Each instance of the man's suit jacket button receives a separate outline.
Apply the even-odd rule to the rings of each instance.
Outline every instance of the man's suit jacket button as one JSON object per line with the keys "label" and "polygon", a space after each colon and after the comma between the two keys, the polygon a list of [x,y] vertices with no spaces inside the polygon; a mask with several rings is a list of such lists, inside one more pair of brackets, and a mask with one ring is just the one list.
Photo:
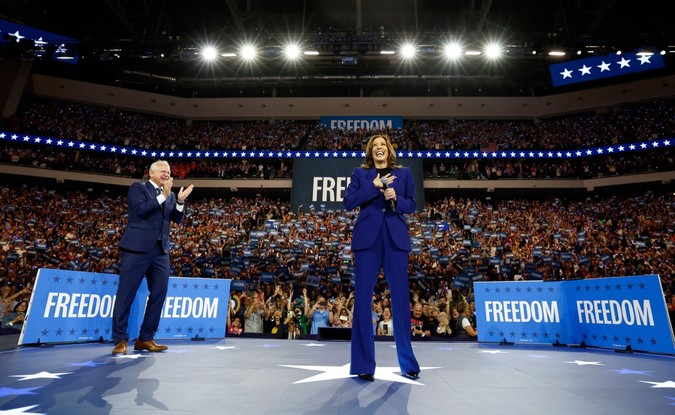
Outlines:
{"label": "man's suit jacket button", "polygon": [[382,209],[383,214],[385,211],[386,213],[386,209]]}

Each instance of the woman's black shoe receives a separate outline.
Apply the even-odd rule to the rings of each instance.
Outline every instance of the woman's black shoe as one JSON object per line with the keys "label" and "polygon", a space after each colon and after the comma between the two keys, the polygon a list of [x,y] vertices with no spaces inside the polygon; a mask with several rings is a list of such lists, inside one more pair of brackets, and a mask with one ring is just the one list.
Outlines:
{"label": "woman's black shoe", "polygon": [[419,372],[407,372],[406,374],[405,372],[405,377],[409,378],[414,380],[419,378]]}
{"label": "woman's black shoe", "polygon": [[374,382],[374,375],[372,374],[359,374],[358,377],[363,380],[371,382]]}

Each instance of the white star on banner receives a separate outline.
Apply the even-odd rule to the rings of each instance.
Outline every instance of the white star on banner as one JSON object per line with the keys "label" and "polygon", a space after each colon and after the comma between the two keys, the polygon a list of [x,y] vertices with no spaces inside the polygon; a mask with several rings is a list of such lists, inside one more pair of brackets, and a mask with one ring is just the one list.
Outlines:
{"label": "white star on banner", "polygon": [[43,371],[38,373],[26,375],[11,375],[8,377],[13,377],[20,378],[19,381],[29,380],[36,379],[60,379],[60,376],[70,374],[73,372],[54,373]]}
{"label": "white star on banner", "polygon": [[591,68],[586,66],[587,65],[583,65],[583,67],[579,69],[577,69],[581,72],[582,76],[586,75],[586,74],[590,75],[591,74],[590,71]]}
{"label": "white star on banner", "polygon": [[17,408],[6,410],[0,410],[0,414],[12,414],[10,415],[19,414],[25,414],[40,415],[44,415],[44,413],[28,412],[26,412],[38,406],[39,405],[30,405],[32,406],[20,407],[22,408]]}
{"label": "white star on banner", "polygon": [[598,68],[600,68],[601,72],[608,71],[610,71],[610,69],[609,67],[611,63],[607,63],[603,61],[602,62],[600,65],[597,65]]}
{"label": "white star on banner", "polygon": [[562,72],[559,73],[563,76],[563,79],[570,78],[572,77],[572,71],[565,68],[566,69]]}
{"label": "white star on banner", "polygon": [[641,63],[641,65],[645,64],[645,63],[649,64],[651,63],[650,61],[651,55],[646,54],[643,54],[639,55],[638,59]]}
{"label": "white star on banner", "polygon": [[640,382],[644,383],[653,384],[652,388],[675,388],[675,382],[668,380],[670,381],[660,382],[640,381]]}
{"label": "white star on banner", "polygon": [[592,365],[599,366],[603,366],[605,365],[599,362],[595,362],[585,361],[576,360],[574,361],[569,361],[564,363],[569,363],[576,364],[579,366]]}
{"label": "white star on banner", "polygon": [[630,58],[628,61],[625,57],[620,60],[622,61],[617,62],[620,66],[620,68],[629,67],[630,67],[629,62],[630,64]]}
{"label": "white star on banner", "polygon": [[[349,374],[350,364],[346,364],[342,366],[313,366],[291,365],[281,365],[279,366],[300,369],[324,372],[295,382],[293,384],[308,383],[329,380],[343,379],[357,377]],[[399,367],[376,367],[374,375],[374,378],[379,380],[397,382],[423,386],[424,384],[406,377],[401,374]],[[439,367],[424,367],[420,370],[426,370],[435,369]]]}

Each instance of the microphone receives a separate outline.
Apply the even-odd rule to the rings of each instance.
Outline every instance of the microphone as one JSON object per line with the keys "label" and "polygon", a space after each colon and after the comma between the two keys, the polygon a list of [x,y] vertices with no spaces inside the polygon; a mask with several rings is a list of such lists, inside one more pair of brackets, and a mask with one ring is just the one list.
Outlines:
{"label": "microphone", "polygon": [[[394,199],[384,201],[387,202],[389,208],[392,212],[396,211],[396,205]],[[388,182],[386,177],[381,177],[381,179],[380,179],[384,189],[388,189],[389,187]]]}

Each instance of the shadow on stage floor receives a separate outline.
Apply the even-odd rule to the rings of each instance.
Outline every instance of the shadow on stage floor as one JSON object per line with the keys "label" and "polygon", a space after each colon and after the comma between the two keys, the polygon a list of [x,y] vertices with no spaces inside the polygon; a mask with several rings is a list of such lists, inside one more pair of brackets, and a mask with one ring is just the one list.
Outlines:
{"label": "shadow on stage floor", "polygon": [[675,357],[637,353],[618,353],[603,349],[559,347],[548,345],[509,346],[470,342],[414,342],[414,350],[422,368],[421,377],[415,382],[400,375],[393,341],[377,341],[375,345],[378,365],[373,383],[349,376],[349,341],[285,340],[265,338],[228,338],[202,341],[176,340],[166,341],[169,351],[157,354],[130,351],[127,356],[111,357],[112,344],[98,343],[55,345],[48,347],[8,347],[0,338],[0,413],[51,414],[152,414],[156,413],[187,414],[436,414],[440,413],[503,414],[673,414],[675,407]]}

